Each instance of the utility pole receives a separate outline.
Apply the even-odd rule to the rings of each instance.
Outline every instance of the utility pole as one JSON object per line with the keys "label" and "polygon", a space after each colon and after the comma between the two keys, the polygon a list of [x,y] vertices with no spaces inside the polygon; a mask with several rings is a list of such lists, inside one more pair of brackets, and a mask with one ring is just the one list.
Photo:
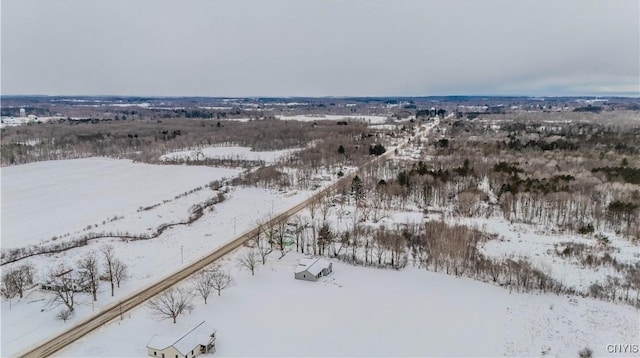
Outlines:
{"label": "utility pole", "polygon": [[238,218],[234,217],[234,237],[236,234],[236,219]]}
{"label": "utility pole", "polygon": [[181,252],[181,263],[184,263],[183,250],[183,245],[180,246]]}

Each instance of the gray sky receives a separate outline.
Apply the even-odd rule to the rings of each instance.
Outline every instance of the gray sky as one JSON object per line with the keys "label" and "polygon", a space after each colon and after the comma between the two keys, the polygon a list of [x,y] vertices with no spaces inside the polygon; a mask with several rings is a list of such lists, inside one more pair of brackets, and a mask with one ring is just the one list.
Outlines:
{"label": "gray sky", "polygon": [[573,95],[640,92],[640,0],[491,0],[353,1],[347,0],[235,1],[41,0],[1,0],[1,94],[188,96],[366,96],[474,94],[531,95]]}

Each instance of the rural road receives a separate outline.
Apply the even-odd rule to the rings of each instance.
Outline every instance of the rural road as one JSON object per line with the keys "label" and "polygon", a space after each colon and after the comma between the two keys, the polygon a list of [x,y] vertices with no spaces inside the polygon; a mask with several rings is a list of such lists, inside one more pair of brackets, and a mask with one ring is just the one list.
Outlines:
{"label": "rural road", "polygon": [[[50,356],[59,351],[90,332],[119,317],[126,312],[142,304],[151,298],[192,275],[231,252],[256,235],[260,228],[255,228],[246,232],[204,257],[194,262],[188,266],[168,276],[161,279],[157,282],[105,307],[102,311],[80,322],[70,329],[38,344],[34,347],[21,353],[21,357],[37,358]],[[321,190],[313,196],[271,219],[262,225],[269,226],[288,219],[305,208],[314,200],[326,194],[343,185],[348,185],[357,172],[371,165],[385,160],[394,154],[394,149],[399,149],[410,142],[407,141],[366,163],[356,171],[341,178],[329,186]]]}

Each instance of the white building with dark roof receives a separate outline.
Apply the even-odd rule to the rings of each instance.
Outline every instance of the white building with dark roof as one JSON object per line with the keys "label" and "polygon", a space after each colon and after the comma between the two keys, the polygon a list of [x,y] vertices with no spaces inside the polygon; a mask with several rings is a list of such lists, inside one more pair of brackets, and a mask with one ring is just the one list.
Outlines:
{"label": "white building with dark roof", "polygon": [[147,345],[148,356],[160,358],[189,358],[196,357],[202,354],[215,352],[216,330],[208,325],[203,321],[191,330],[179,338],[166,336],[154,335]]}
{"label": "white building with dark roof", "polygon": [[294,271],[294,275],[296,279],[306,280],[311,281],[317,281],[320,277],[328,275],[332,272],[332,265],[333,264],[322,258],[313,258],[307,257],[302,259],[299,264]]}

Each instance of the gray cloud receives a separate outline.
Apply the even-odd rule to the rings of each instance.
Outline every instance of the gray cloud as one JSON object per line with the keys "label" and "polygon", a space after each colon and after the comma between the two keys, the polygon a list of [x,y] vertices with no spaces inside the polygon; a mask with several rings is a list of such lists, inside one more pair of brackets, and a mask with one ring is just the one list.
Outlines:
{"label": "gray cloud", "polygon": [[94,1],[2,0],[1,89],[3,94],[88,94],[242,96],[292,96],[494,94],[575,95],[604,92],[640,92],[640,8],[638,0],[529,0],[333,1],[148,1],[98,0]]}

